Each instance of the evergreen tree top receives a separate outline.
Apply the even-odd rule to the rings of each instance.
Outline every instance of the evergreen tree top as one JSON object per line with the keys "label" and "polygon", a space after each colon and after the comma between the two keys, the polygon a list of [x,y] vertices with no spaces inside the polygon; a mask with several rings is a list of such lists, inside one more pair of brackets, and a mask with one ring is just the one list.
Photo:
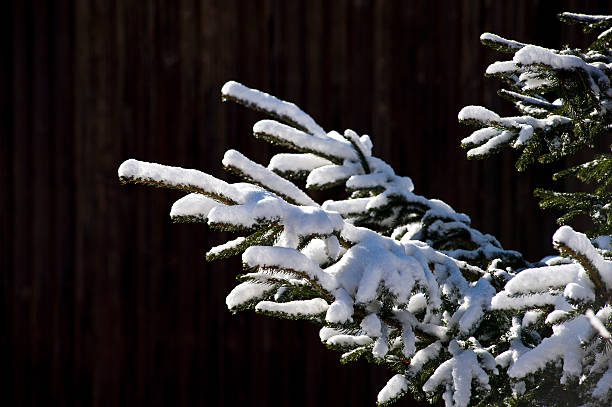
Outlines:
{"label": "evergreen tree top", "polygon": [[[327,347],[342,351],[342,364],[362,358],[388,367],[394,374],[376,398],[379,405],[388,405],[409,392],[415,397],[451,407],[485,406],[603,406],[612,404],[612,320],[612,249],[609,235],[592,239],[563,225],[552,238],[560,255],[529,264],[518,252],[504,249],[496,238],[471,227],[469,216],[456,212],[447,203],[418,195],[410,178],[397,175],[387,163],[373,155],[372,139],[351,130],[327,132],[296,105],[232,81],[222,87],[222,97],[272,116],[253,125],[253,136],[294,151],[275,155],[266,167],[231,149],[222,159],[225,169],[242,177],[246,182],[229,183],[203,172],[128,159],[118,169],[120,181],[178,189],[188,193],[173,204],[170,217],[177,222],[204,222],[214,228],[236,232],[240,236],[208,251],[209,262],[240,254],[245,271],[225,300],[230,312],[252,309],[262,314],[291,319],[306,319],[321,325],[320,339]],[[536,161],[547,162],[567,156],[609,134],[612,56],[609,42],[612,17],[563,13],[560,18],[596,30],[605,30],[588,50],[550,50],[484,33],[482,43],[513,55],[513,60],[493,63],[486,74],[503,77],[511,86],[499,94],[513,101],[522,114],[504,118],[481,106],[468,106],[459,113],[460,120],[482,127],[463,140],[470,158],[481,158],[509,145],[522,151],[518,169]],[[610,232],[610,154],[605,154],[557,176],[573,175],[599,185],[592,194],[539,192],[543,204],[565,209],[564,221],[581,212],[592,216],[598,231]],[[329,188],[343,184],[346,194],[340,199],[317,203],[306,191]]]}
{"label": "evergreen tree top", "polygon": [[[593,149],[597,143],[609,143],[612,121],[612,90],[610,86],[610,79],[612,72],[612,19],[608,16],[594,16],[572,13],[562,13],[558,16],[562,21],[582,25],[586,31],[602,31],[594,42],[585,49],[569,48],[555,50],[508,40],[496,35],[487,33],[481,36],[482,43],[499,51],[513,54],[512,60],[494,62],[486,70],[486,75],[501,78],[510,88],[500,90],[499,95],[513,103],[519,112],[517,116],[503,117],[481,106],[466,106],[459,114],[459,120],[468,124],[474,124],[481,128],[462,140],[463,147],[468,148],[468,158],[482,158],[487,157],[509,146],[522,152],[516,164],[519,170],[524,170],[534,162],[549,163],[560,160],[585,149]],[[612,198],[609,187],[612,176],[612,154],[606,153],[595,156],[592,160],[554,175],[555,180],[572,174],[582,181],[596,184],[592,193],[561,193],[538,189],[535,195],[541,198],[541,207],[560,209],[564,213],[559,219],[559,224],[565,224],[577,215],[588,215],[596,227],[589,233],[596,235],[612,233],[612,213],[609,204]]]}

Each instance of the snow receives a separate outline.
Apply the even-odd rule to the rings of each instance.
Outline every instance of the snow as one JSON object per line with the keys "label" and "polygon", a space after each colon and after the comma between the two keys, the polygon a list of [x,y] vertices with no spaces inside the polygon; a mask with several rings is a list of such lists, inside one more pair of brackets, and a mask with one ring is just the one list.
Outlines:
{"label": "snow", "polygon": [[216,246],[212,248],[207,252],[207,256],[211,255],[212,256],[218,255],[219,254],[227,250],[231,250],[244,243],[246,239],[244,238],[246,237],[238,237],[234,239],[226,242],[226,243]]}
{"label": "snow", "polygon": [[122,163],[118,170],[118,175],[120,179],[146,183],[162,183],[171,187],[187,190],[192,190],[196,189],[199,192],[206,193],[211,196],[220,196],[229,198],[235,200],[237,193],[234,187],[226,182],[216,178],[210,175],[196,170],[169,166],[130,159]]}
{"label": "snow", "polygon": [[325,342],[332,337],[340,334],[342,333],[338,330],[330,327],[325,326],[320,329],[319,333],[319,337],[322,342]]}
{"label": "snow", "polygon": [[532,310],[524,313],[521,326],[524,328],[528,327],[538,322],[542,317],[544,313],[543,311],[539,310]]}
{"label": "snow", "polygon": [[281,303],[270,301],[261,301],[256,305],[255,310],[260,312],[281,313],[293,316],[314,316],[319,315],[327,311],[328,305],[326,301],[320,298],[315,298],[313,299],[292,301]]}
{"label": "snow", "polygon": [[472,381],[475,380],[481,388],[486,390],[490,389],[488,374],[481,368],[476,355],[472,349],[462,350],[454,338],[449,345],[449,350],[453,354],[452,358],[442,363],[427,380],[423,386],[424,392],[431,392],[441,385],[446,384],[449,397],[452,393],[452,400],[448,398],[445,401],[447,407],[467,407],[470,401]]}
{"label": "snow", "polygon": [[411,325],[406,323],[402,324],[402,334],[401,336],[403,345],[402,354],[407,358],[412,357],[416,350],[415,335]]}
{"label": "snow", "polygon": [[345,347],[362,346],[371,344],[374,341],[369,336],[363,335],[355,336],[351,335],[340,334],[333,336],[326,340],[326,344]]}
{"label": "snow", "polygon": [[284,172],[298,172],[302,171],[309,172],[319,167],[332,164],[329,160],[310,153],[279,153],[272,157],[267,168],[276,171],[283,173]]}
{"label": "snow", "polygon": [[609,28],[598,35],[598,39],[603,39],[607,37],[611,34],[612,34],[612,27]]}
{"label": "snow", "polygon": [[612,289],[612,262],[606,260],[597,252],[586,235],[582,233],[576,232],[569,226],[563,226],[557,230],[553,236],[553,241],[555,245],[561,244],[578,253],[586,257],[596,270],[596,272],[606,286],[608,290]]}
{"label": "snow", "polygon": [[221,92],[224,97],[230,97],[238,100],[245,104],[270,113],[284,120],[286,120],[303,128],[311,134],[320,137],[325,137],[325,132],[309,115],[304,112],[295,104],[283,101],[271,95],[261,91],[249,88],[235,81],[228,81],[222,88]]}
{"label": "snow", "polygon": [[323,207],[325,210],[334,211],[339,213],[345,216],[352,214],[358,214],[364,212],[368,209],[368,205],[371,201],[371,198],[355,198],[357,199],[352,199],[340,201],[327,201],[323,203]]}
{"label": "snow", "polygon": [[397,374],[392,377],[378,394],[377,401],[380,405],[388,402],[393,399],[397,398],[408,390],[408,383],[403,374]]}
{"label": "snow", "polygon": [[313,188],[322,188],[344,182],[354,174],[358,174],[364,171],[359,163],[351,161],[345,161],[344,165],[336,165],[332,164],[319,167],[310,172],[307,178],[306,187],[310,189]]}
{"label": "snow", "polygon": [[[355,147],[357,147],[364,157],[371,156],[371,150],[372,146],[371,141],[367,135],[363,143],[361,139],[356,132],[350,129],[346,129],[344,133],[344,137],[348,140],[353,143]],[[369,140],[369,145],[367,144]]]}
{"label": "snow", "polygon": [[508,294],[516,294],[543,291],[552,287],[563,287],[574,280],[578,275],[580,268],[575,264],[564,264],[560,265],[535,268],[523,270],[507,283],[504,289]]}
{"label": "snow", "polygon": [[504,130],[497,136],[490,139],[486,142],[480,146],[475,148],[470,149],[467,153],[468,157],[477,157],[482,156],[488,154],[493,151],[508,143],[513,137],[514,133],[510,131]]}
{"label": "snow", "polygon": [[424,348],[416,352],[410,361],[409,373],[415,374],[421,370],[425,364],[432,360],[436,359],[439,355],[442,349],[442,345],[439,340],[430,344]]}
{"label": "snow", "polygon": [[521,338],[522,328],[519,316],[514,316],[512,319],[512,325],[508,334],[508,336],[510,347],[507,351],[501,353],[495,358],[498,366],[505,368],[516,361],[518,358],[529,350],[522,342]]}
{"label": "snow", "polygon": [[329,235],[342,229],[343,221],[340,215],[311,206],[297,206],[288,203],[274,194],[249,184],[232,184],[241,193],[236,195],[241,203],[237,205],[227,206],[217,206],[208,213],[209,224],[233,225],[237,227],[251,228],[264,221],[273,222],[278,222],[284,227],[282,236],[286,246],[296,247],[301,237],[313,235]]}
{"label": "snow", "polygon": [[501,119],[499,115],[486,108],[482,106],[478,106],[470,105],[471,106],[466,106],[461,109],[458,115],[458,119],[461,121],[470,120],[477,120],[483,122],[497,122]]}
{"label": "snow", "polygon": [[410,299],[408,303],[407,310],[412,313],[415,314],[423,310],[427,307],[427,299],[424,293],[415,293]]}
{"label": "snow", "polygon": [[289,145],[301,151],[314,153],[335,162],[341,162],[346,159],[356,161],[358,160],[358,156],[350,142],[347,141],[343,142],[330,138],[314,137],[304,132],[273,120],[261,120],[253,125],[253,133],[256,135],[266,135],[281,143]]}
{"label": "snow", "polygon": [[525,103],[533,105],[540,107],[544,107],[550,109],[557,108],[554,104],[547,101],[542,97],[536,95],[536,96],[525,95],[523,94],[507,90],[504,90],[502,94],[507,95],[517,99]]}
{"label": "snow", "polygon": [[593,245],[598,248],[604,250],[612,250],[612,236],[606,235],[602,236],[599,236],[592,240]]}
{"label": "snow", "polygon": [[224,166],[236,170],[240,173],[244,174],[256,183],[275,193],[284,198],[286,198],[299,205],[306,205],[318,207],[319,205],[299,188],[291,182],[262,166],[250,160],[238,151],[230,149],[225,154],[222,163]]}
{"label": "snow", "polygon": [[544,306],[549,305],[561,306],[563,308],[567,301],[565,301],[562,295],[556,295],[548,293],[535,293],[523,296],[510,296],[507,292],[503,291],[494,296],[491,303],[491,308],[495,310],[500,310],[504,309],[509,310],[519,310]]}
{"label": "snow", "polygon": [[374,344],[372,348],[372,354],[375,358],[380,359],[384,359],[389,350],[388,338],[386,334],[380,336],[376,339]]}
{"label": "snow", "polygon": [[606,399],[612,389],[612,366],[610,366],[606,372],[602,376],[598,382],[592,394],[595,398],[602,399]]}
{"label": "snow", "polygon": [[567,285],[564,291],[564,296],[569,299],[576,301],[589,302],[595,300],[595,294],[591,288],[577,283],[572,282]]}
{"label": "snow", "polygon": [[235,287],[226,297],[226,304],[228,309],[232,310],[249,302],[258,299],[263,298],[274,290],[274,286],[251,282],[243,282]]}
{"label": "snow", "polygon": [[569,314],[567,311],[557,309],[549,313],[544,322],[547,324],[552,325],[556,324],[563,321],[563,320],[568,319],[567,318]]}
{"label": "snow", "polygon": [[466,146],[473,145],[479,145],[500,134],[502,130],[492,127],[485,127],[475,131],[469,136],[461,140],[462,145]]}
{"label": "snow", "polygon": [[388,175],[384,173],[369,173],[371,174],[355,175],[351,176],[346,183],[346,187],[349,189],[366,189],[379,187],[385,184],[388,180]]}
{"label": "snow", "polygon": [[607,21],[612,20],[612,16],[608,15],[590,15],[578,13],[566,12],[562,12],[561,16],[569,18],[583,22],[593,24],[591,23],[596,23],[600,21]]}
{"label": "snow", "polygon": [[361,329],[363,333],[371,337],[378,337],[382,335],[382,327],[381,322],[379,318],[376,313],[372,313],[364,317],[360,325]]}
{"label": "snow", "polygon": [[509,142],[512,138],[517,137],[513,145],[514,148],[522,146],[533,136],[535,130],[549,131],[553,128],[569,122],[569,118],[557,115],[551,115],[543,119],[538,119],[530,116],[502,117],[491,111],[481,106],[466,106],[460,111],[458,116],[460,121],[476,121],[488,126],[483,129],[476,130],[472,135],[462,140],[462,144],[466,147],[483,143],[480,147],[471,148],[468,152],[468,157],[478,157],[488,154],[496,149]]}
{"label": "snow", "polygon": [[520,69],[515,62],[511,61],[496,61],[488,66],[485,72],[489,75],[494,75],[504,73],[510,73],[515,72]]}
{"label": "snow", "polygon": [[452,323],[458,319],[459,331],[463,334],[471,333],[483,316],[484,310],[488,308],[492,298],[496,292],[494,287],[486,280],[482,278],[470,286],[464,293],[464,298],[463,302],[453,316]]}
{"label": "snow", "polygon": [[318,239],[313,239],[303,248],[299,251],[304,255],[315,262],[320,265],[327,263],[331,257],[327,253],[325,241],[317,238]]}
{"label": "snow", "polygon": [[513,50],[518,50],[525,46],[525,44],[512,40],[506,39],[498,35],[491,33],[483,33],[480,37],[480,41],[486,41],[496,43],[504,46],[509,48]]}
{"label": "snow", "polygon": [[352,297],[348,294],[344,288],[338,288],[334,293],[335,300],[330,306],[328,310],[325,318],[327,322],[332,323],[344,323],[352,321],[352,316],[354,311],[353,306],[353,301]]}
{"label": "snow", "polygon": [[294,271],[304,273],[308,278],[312,279],[321,285],[325,290],[332,291],[336,286],[335,278],[322,270],[319,265],[295,249],[275,246],[271,247],[267,246],[251,246],[243,253],[242,258],[243,263],[250,267],[271,268],[278,268],[289,271]]}
{"label": "snow", "polygon": [[572,70],[580,68],[588,70],[586,63],[579,57],[572,55],[559,55],[548,49],[533,45],[527,45],[515,53],[513,60],[516,63],[524,65],[541,64],[549,66],[554,69],[565,70]]}
{"label": "snow", "polygon": [[217,201],[199,193],[191,193],[176,201],[173,205],[170,212],[170,217],[173,219],[187,218],[192,217],[204,221],[211,209],[222,204]]}
{"label": "snow", "polygon": [[578,377],[582,371],[582,361],[584,358],[584,351],[581,344],[592,336],[593,330],[588,319],[582,315],[579,316],[562,324],[553,326],[553,335],[543,340],[539,345],[520,356],[516,361],[508,370],[508,376],[515,378],[522,378],[545,367],[548,363],[563,359],[563,375],[560,382],[564,383],[569,377]]}
{"label": "snow", "polygon": [[601,320],[595,315],[591,309],[587,310],[587,311],[585,315],[589,321],[591,325],[598,333],[601,337],[605,339],[609,339],[611,338],[611,334],[603,324]]}

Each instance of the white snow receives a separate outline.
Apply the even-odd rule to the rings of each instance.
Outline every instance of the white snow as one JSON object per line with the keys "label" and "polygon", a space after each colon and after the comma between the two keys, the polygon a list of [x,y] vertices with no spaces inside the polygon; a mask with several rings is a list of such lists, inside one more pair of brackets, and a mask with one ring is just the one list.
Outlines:
{"label": "white snow", "polygon": [[531,310],[524,313],[521,326],[524,328],[528,327],[538,322],[542,317],[544,313],[543,311],[539,310]]}
{"label": "white snow", "polygon": [[336,165],[332,164],[319,167],[310,172],[307,178],[306,188],[321,188],[330,185],[334,185],[345,181],[354,174],[358,174],[364,171],[359,163],[351,161],[345,161],[343,165]]}
{"label": "white snow", "polygon": [[495,310],[507,309],[510,310],[519,310],[544,306],[549,305],[562,306],[567,303],[564,299],[562,295],[558,295],[547,293],[534,293],[522,296],[510,296],[507,292],[503,291],[496,294],[491,301],[491,308]]}
{"label": "white snow", "polygon": [[495,149],[499,148],[511,140],[515,134],[511,131],[503,130],[497,137],[493,137],[483,144],[481,146],[470,149],[467,153],[468,157],[475,157],[482,156],[489,153]]}
{"label": "white snow", "polygon": [[527,45],[515,53],[513,61],[522,65],[541,64],[549,66],[555,69],[572,70],[577,68],[588,69],[586,63],[579,57],[572,55],[559,55],[548,49],[533,45]]}
{"label": "white snow", "polygon": [[504,289],[508,294],[514,294],[536,292],[543,291],[553,287],[563,287],[575,280],[578,275],[580,268],[575,264],[563,264],[561,265],[535,268],[523,270],[507,283]]}
{"label": "white snow", "polygon": [[247,176],[256,183],[277,194],[282,197],[286,197],[296,204],[319,207],[320,206],[299,188],[291,182],[259,164],[256,163],[246,157],[238,151],[230,149],[225,154],[222,163],[225,166],[237,170]]}
{"label": "white snow", "polygon": [[466,106],[460,111],[458,116],[460,121],[475,120],[489,127],[477,130],[469,136],[462,140],[463,146],[470,146],[482,143],[479,147],[471,148],[468,152],[468,157],[476,157],[485,155],[498,148],[504,144],[509,143],[512,138],[517,137],[512,147],[516,148],[522,146],[533,136],[534,130],[539,130],[548,131],[554,127],[570,122],[569,118],[557,115],[551,115],[543,119],[539,119],[529,116],[501,117],[495,113],[481,106]]}
{"label": "white snow", "polygon": [[303,300],[298,300],[280,303],[271,301],[261,301],[256,305],[255,310],[261,312],[282,313],[294,316],[315,316],[323,313],[327,311],[328,305],[326,301],[320,298],[313,298],[315,299]]}
{"label": "white snow", "polygon": [[210,210],[216,206],[223,205],[217,201],[204,195],[197,193],[191,193],[176,201],[172,206],[170,213],[170,217],[174,219],[179,219],[185,217],[192,217],[197,218],[203,221],[206,219]]}
{"label": "white snow", "polygon": [[486,33],[481,34],[480,39],[482,41],[488,41],[496,43],[507,47],[514,50],[518,50],[525,46],[525,44],[513,40],[509,40],[495,34],[486,32]]}
{"label": "white snow", "polygon": [[314,152],[325,158],[341,162],[346,159],[356,161],[358,160],[358,156],[350,142],[347,141],[343,142],[328,137],[324,138],[318,137],[314,137],[304,132],[273,120],[261,120],[253,125],[253,134],[264,134],[269,136],[278,141],[289,144],[301,151],[310,152]]}
{"label": "white snow", "polygon": [[489,75],[494,75],[502,73],[509,73],[514,72],[520,69],[515,62],[511,61],[496,61],[488,66],[485,72]]}
{"label": "white snow", "polygon": [[330,306],[327,312],[326,317],[326,321],[330,323],[344,323],[352,321],[352,317],[354,310],[353,305],[353,301],[352,297],[348,294],[344,288],[338,288],[334,293],[335,300]]}
{"label": "white snow", "polygon": [[599,236],[592,240],[593,244],[598,248],[604,250],[611,250],[612,252],[612,236],[606,235],[602,235],[604,236]]}
{"label": "white snow", "polygon": [[604,284],[606,285],[608,290],[612,290],[612,262],[604,259],[593,246],[587,236],[583,233],[575,232],[570,226],[562,226],[557,230],[553,236],[553,242],[557,245],[561,244],[566,246],[570,249],[586,257],[593,266]]}
{"label": "white snow", "polygon": [[326,248],[325,241],[317,238],[318,239],[313,239],[303,248],[299,251],[304,255],[315,262],[320,265],[327,263],[329,261],[330,257],[327,252]]}
{"label": "white snow", "polygon": [[281,100],[271,95],[261,91],[249,88],[235,81],[228,81],[222,88],[221,92],[223,96],[229,96],[239,100],[246,104],[270,113],[284,120],[287,120],[307,130],[309,133],[318,137],[323,137],[327,134],[309,115],[302,111],[299,107],[292,103]]}
{"label": "white snow", "polygon": [[400,396],[408,390],[408,383],[403,374],[397,374],[392,377],[378,394],[377,398],[377,402],[381,404],[385,403]]}
{"label": "white snow", "polygon": [[563,384],[568,377],[577,377],[581,374],[582,368],[582,362],[584,358],[584,351],[581,344],[592,336],[593,330],[588,319],[582,315],[579,316],[562,324],[553,326],[553,335],[543,340],[539,345],[520,356],[516,361],[508,370],[508,376],[515,378],[522,378],[529,374],[544,368],[548,363],[561,359],[563,360],[563,376],[560,380]]}
{"label": "white snow", "polygon": [[411,324],[407,323],[403,323],[402,326],[402,335],[401,335],[403,346],[402,352],[405,357],[408,358],[412,357],[416,350],[415,335]]}
{"label": "white snow", "polygon": [[596,23],[603,20],[612,20],[612,16],[608,15],[590,15],[578,13],[566,12],[561,13],[562,16],[589,23]]}
{"label": "white snow", "polygon": [[244,304],[250,301],[262,298],[270,293],[274,290],[274,286],[263,284],[250,282],[246,281],[236,286],[226,297],[226,306],[231,310]]}
{"label": "white snow", "polygon": [[207,256],[210,255],[217,255],[222,252],[224,251],[233,249],[242,244],[246,240],[245,237],[240,236],[232,240],[230,240],[223,244],[216,246],[212,248],[207,252]]}
{"label": "white snow", "polygon": [[315,235],[329,235],[342,229],[343,220],[337,213],[329,212],[313,206],[297,206],[288,203],[274,194],[249,184],[233,184],[240,192],[240,205],[224,206],[217,206],[208,213],[209,224],[229,224],[249,228],[254,226],[264,221],[273,222],[279,222],[283,227],[283,237],[286,246],[297,247],[300,237]]}
{"label": "white snow", "polygon": [[493,127],[485,127],[475,131],[469,136],[461,140],[462,145],[467,146],[474,145],[478,145],[483,143],[494,137],[499,135],[503,131]]}
{"label": "white snow", "polygon": [[333,290],[336,286],[335,278],[321,269],[319,265],[295,249],[275,246],[271,247],[267,246],[251,246],[243,253],[242,258],[243,263],[250,267],[271,268],[279,268],[288,271],[294,271],[304,273],[308,278],[312,279],[318,283],[325,289],[329,291]]}
{"label": "white snow", "polygon": [[477,120],[483,122],[498,122],[501,118],[499,115],[484,107],[480,106],[470,105],[471,106],[466,106],[461,109],[458,115],[458,119],[461,121],[470,120]]}
{"label": "white snow", "polygon": [[412,296],[411,296],[406,309],[410,312],[414,314],[419,312],[423,310],[427,307],[427,299],[424,293],[417,293]]}
{"label": "white snow", "polygon": [[601,320],[595,315],[591,309],[587,310],[587,311],[585,315],[589,321],[591,325],[598,333],[601,337],[605,339],[609,339],[611,338],[611,334],[603,324]]}
{"label": "white snow", "polygon": [[467,407],[470,401],[472,381],[475,380],[481,388],[486,390],[490,389],[488,374],[481,368],[476,355],[473,350],[469,349],[464,350],[460,348],[454,338],[449,345],[449,350],[454,357],[442,363],[429,378],[423,386],[424,392],[431,392],[442,385],[446,385],[447,390],[453,399],[445,399],[446,407]]}
{"label": "white snow", "polygon": [[192,169],[187,169],[140,161],[133,159],[129,159],[122,163],[118,170],[118,176],[122,179],[129,179],[141,182],[149,182],[162,183],[176,188],[187,189],[196,189],[214,196],[219,195],[235,200],[236,196],[236,191],[233,186],[208,174]]}
{"label": "white snow", "polygon": [[380,319],[376,313],[372,313],[364,317],[360,325],[362,331],[367,335],[371,337],[378,337],[382,335],[382,325]]}
{"label": "white snow", "polygon": [[330,327],[324,326],[320,329],[319,333],[320,341],[325,342],[332,337],[341,334],[341,332],[336,329]]}
{"label": "white snow", "polygon": [[609,366],[608,370],[604,373],[598,382],[592,394],[595,397],[599,399],[606,399],[609,395],[609,394],[612,389],[612,366]]}
{"label": "white snow", "polygon": [[572,282],[567,285],[564,291],[564,296],[569,299],[577,301],[587,302],[595,300],[595,294],[591,288],[577,283]]}
{"label": "white snow", "polygon": [[326,340],[326,343],[332,345],[347,347],[368,345],[372,343],[373,339],[368,336],[364,335],[360,335],[356,336],[352,335],[340,334],[333,336]]}
{"label": "white snow", "polygon": [[486,280],[482,278],[470,286],[463,294],[464,298],[463,302],[455,313],[451,319],[452,323],[456,321],[458,322],[459,331],[464,334],[468,334],[476,327],[478,322],[482,319],[484,310],[488,308],[492,298],[496,292],[494,287]]}
{"label": "white snow", "polygon": [[432,343],[426,347],[416,352],[410,361],[410,366],[409,370],[411,374],[415,374],[421,370],[426,363],[438,357],[442,349],[442,345],[439,340]]}
{"label": "white snow", "polygon": [[384,359],[389,350],[389,342],[388,338],[386,334],[385,334],[376,338],[376,339],[372,348],[372,354],[375,358],[380,359]]}
{"label": "white snow", "polygon": [[267,168],[271,170],[282,172],[298,172],[302,171],[309,172],[319,167],[332,164],[329,160],[310,153],[279,153],[272,157]]}

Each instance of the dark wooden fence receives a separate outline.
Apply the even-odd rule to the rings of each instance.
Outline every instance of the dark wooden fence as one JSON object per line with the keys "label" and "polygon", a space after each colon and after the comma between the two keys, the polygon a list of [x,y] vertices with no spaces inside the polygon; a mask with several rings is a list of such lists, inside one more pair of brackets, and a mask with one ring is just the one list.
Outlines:
{"label": "dark wooden fence", "polygon": [[552,47],[565,42],[585,44],[585,37],[575,28],[564,29],[554,18],[557,11],[609,12],[609,1],[253,1],[27,0],[8,2],[1,19],[3,54],[0,79],[3,118],[0,131],[2,188],[0,367],[6,377],[0,382],[0,404],[8,406],[238,406],[369,406],[391,373],[369,365],[339,366],[337,354],[322,348],[314,325],[274,320],[252,314],[231,316],[223,303],[241,266],[238,259],[217,264],[204,263],[204,250],[226,238],[202,225],[172,225],[167,214],[177,193],[119,184],[115,169],[128,157],[201,169],[219,176],[222,153],[231,146],[265,163],[272,150],[250,136],[250,127],[260,116],[237,106],[220,104],[220,87],[231,78],[300,104],[327,129],[351,129],[372,135],[376,153],[414,181],[417,193],[442,199],[471,216],[477,228],[497,235],[506,247],[521,250],[533,260],[552,251],[549,240],[555,227],[552,214],[541,213],[530,193],[535,185],[548,185],[552,168],[540,167],[517,176],[511,152],[486,162],[468,162],[458,143],[470,131],[457,124],[457,113],[465,104],[482,104],[511,113],[494,93],[499,84],[482,76],[487,64],[500,57],[482,47],[477,39],[483,30]]}

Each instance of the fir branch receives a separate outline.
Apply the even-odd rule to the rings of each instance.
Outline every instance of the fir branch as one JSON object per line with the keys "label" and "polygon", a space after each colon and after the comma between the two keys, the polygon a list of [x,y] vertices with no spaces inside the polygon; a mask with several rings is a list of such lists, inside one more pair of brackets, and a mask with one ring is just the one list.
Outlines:
{"label": "fir branch", "polygon": [[564,256],[570,257],[578,261],[587,273],[589,277],[594,284],[596,288],[596,295],[600,298],[606,294],[608,290],[602,280],[597,269],[593,264],[588,258],[587,256],[574,250],[561,242],[554,242],[555,248]]}

